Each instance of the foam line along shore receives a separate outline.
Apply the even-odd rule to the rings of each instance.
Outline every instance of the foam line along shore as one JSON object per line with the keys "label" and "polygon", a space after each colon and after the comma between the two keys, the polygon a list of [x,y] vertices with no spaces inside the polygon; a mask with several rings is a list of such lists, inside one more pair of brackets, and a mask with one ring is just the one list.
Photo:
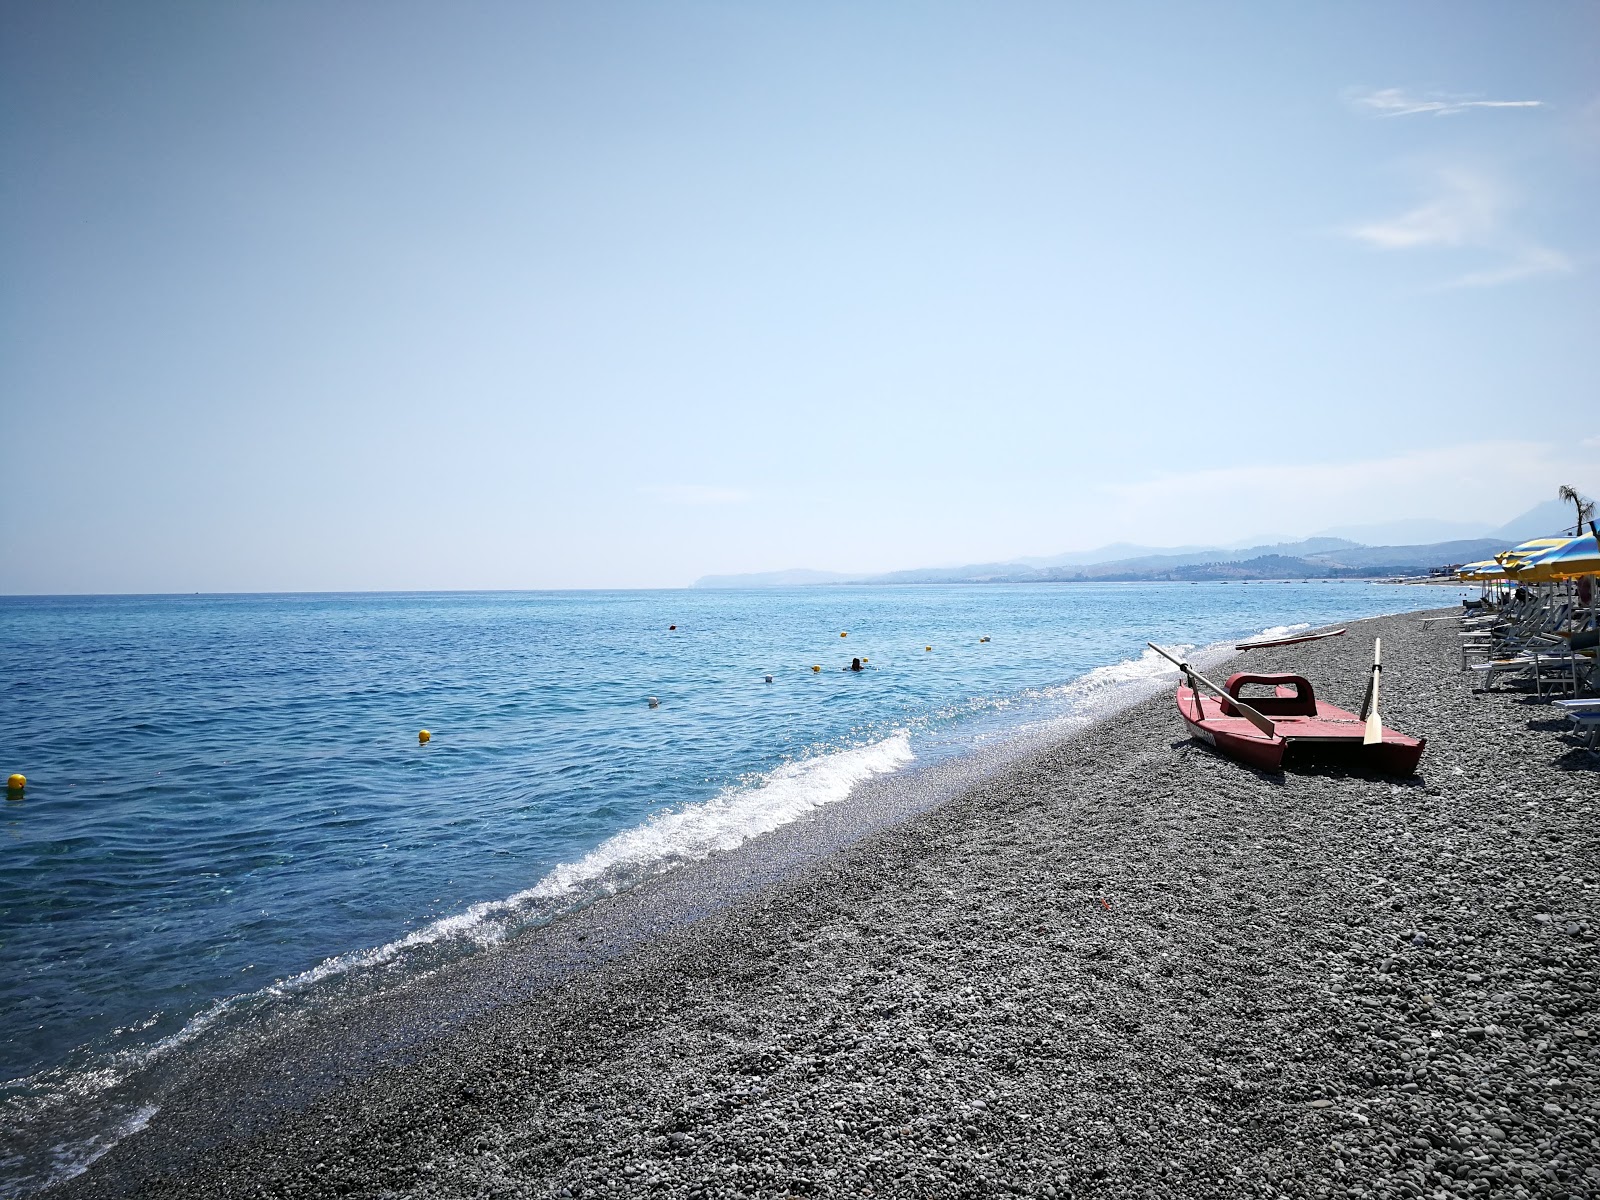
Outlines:
{"label": "foam line along shore", "polygon": [[[1003,1188],[1058,1195],[1400,1194],[1438,1177],[1531,1194],[1582,1194],[1595,1143],[1592,867],[1596,800],[1592,772],[1508,721],[1514,699],[1474,696],[1457,674],[1450,632],[1401,617],[1354,623],[1347,637],[1253,653],[1251,669],[1301,671],[1345,705],[1356,701],[1373,636],[1384,638],[1388,712],[1430,739],[1421,774],[1413,781],[1317,770],[1268,776],[1248,771],[1187,739],[1162,695],[997,772],[954,798],[829,853],[710,912],[609,952],[607,920],[671,876],[458,968],[451,988],[492,961],[497,1002],[416,1037],[405,1054],[258,1122],[200,1160],[181,1153],[202,1105],[179,1097],[59,1194],[556,1195],[957,1195]],[[578,965],[554,975],[516,966],[552,956],[559,941]]]}

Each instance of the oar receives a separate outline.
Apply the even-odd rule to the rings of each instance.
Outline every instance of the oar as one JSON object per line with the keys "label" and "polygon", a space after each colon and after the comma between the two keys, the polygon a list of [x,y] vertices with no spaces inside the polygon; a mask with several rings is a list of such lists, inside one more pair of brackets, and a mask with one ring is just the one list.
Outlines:
{"label": "oar", "polygon": [[1146,642],[1148,646],[1178,667],[1189,678],[1191,689],[1195,691],[1196,711],[1202,713],[1198,691],[1194,686],[1196,681],[1203,684],[1219,696],[1224,698],[1262,732],[1269,737],[1275,736],[1275,724],[1261,713],[1198,673],[1186,662],[1180,660],[1153,643]]}
{"label": "oar", "polygon": [[1343,635],[1347,629],[1341,628],[1331,631],[1297,635],[1262,641],[1249,641],[1235,645],[1235,649],[1241,650],[1276,647],[1313,641]]}
{"label": "oar", "polygon": [[1363,745],[1378,744],[1382,739],[1382,726],[1379,714],[1379,686],[1381,671],[1381,639],[1375,639],[1374,648],[1374,662],[1368,686],[1360,714],[1366,721],[1363,739]]}

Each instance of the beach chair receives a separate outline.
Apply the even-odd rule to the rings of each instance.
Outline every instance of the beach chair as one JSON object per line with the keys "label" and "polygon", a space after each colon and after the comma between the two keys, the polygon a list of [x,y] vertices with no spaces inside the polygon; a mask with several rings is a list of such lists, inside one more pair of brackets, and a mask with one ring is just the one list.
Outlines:
{"label": "beach chair", "polygon": [[1493,690],[1496,681],[1503,677],[1514,686],[1542,696],[1545,691],[1571,691],[1575,696],[1588,678],[1594,656],[1585,652],[1574,652],[1564,641],[1551,639],[1531,646],[1510,657],[1497,658],[1470,666],[1469,671],[1483,675],[1480,690]]}
{"label": "beach chair", "polygon": [[[1546,595],[1538,603],[1529,605],[1520,619],[1514,622],[1462,634],[1462,671],[1482,668],[1470,666],[1469,658],[1477,656],[1489,661],[1519,662],[1561,643],[1561,633],[1573,611],[1570,601]],[[1490,671],[1490,678],[1498,672]]]}
{"label": "beach chair", "polygon": [[1560,700],[1553,702],[1563,709],[1572,720],[1572,731],[1585,734],[1584,746],[1592,753],[1600,753],[1600,697],[1585,699]]}

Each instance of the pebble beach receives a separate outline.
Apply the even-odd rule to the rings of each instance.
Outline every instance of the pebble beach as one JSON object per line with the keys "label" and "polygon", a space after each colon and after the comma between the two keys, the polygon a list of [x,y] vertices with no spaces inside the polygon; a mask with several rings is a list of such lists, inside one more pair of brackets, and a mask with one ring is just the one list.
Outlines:
{"label": "pebble beach", "polygon": [[767,869],[757,845],[603,902],[418,984],[414,995],[352,1008],[218,1069],[50,1196],[672,1197],[941,1196],[1600,1197],[1600,1041],[1594,900],[1600,881],[1600,761],[1564,735],[1552,709],[1516,693],[1475,694],[1459,668],[1456,625],[1408,615],[1349,623],[1345,637],[1248,653],[1249,669],[1303,672],[1336,705],[1358,707],[1375,635],[1384,638],[1384,723],[1429,742],[1418,776],[1405,780],[1320,767],[1258,774],[1190,740],[1165,691],[959,793],[853,840],[824,841]]}

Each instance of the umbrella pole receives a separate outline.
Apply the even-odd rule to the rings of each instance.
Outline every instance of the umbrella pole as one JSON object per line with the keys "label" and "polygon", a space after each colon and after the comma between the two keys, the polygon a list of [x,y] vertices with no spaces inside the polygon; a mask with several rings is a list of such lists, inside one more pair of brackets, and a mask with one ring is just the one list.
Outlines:
{"label": "umbrella pole", "polygon": [[[1597,629],[1600,629],[1600,576],[1590,576],[1591,607],[1589,624]],[[1596,647],[1596,669],[1600,672],[1600,647]],[[1573,696],[1577,696],[1576,685]]]}
{"label": "umbrella pole", "polygon": [[1568,615],[1567,620],[1569,665],[1571,669],[1572,680],[1570,695],[1576,698],[1578,685],[1577,658],[1576,653],[1571,646],[1571,635],[1578,631],[1576,600],[1571,579],[1565,581]]}

